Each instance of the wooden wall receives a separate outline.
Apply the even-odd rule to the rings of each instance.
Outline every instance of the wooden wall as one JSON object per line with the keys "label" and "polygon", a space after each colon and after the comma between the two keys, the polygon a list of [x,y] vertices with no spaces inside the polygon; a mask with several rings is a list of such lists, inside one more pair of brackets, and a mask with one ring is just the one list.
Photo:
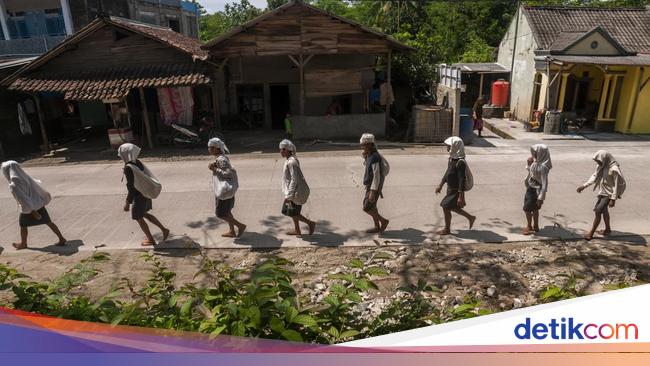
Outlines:
{"label": "wooden wall", "polygon": [[256,55],[303,54],[384,53],[389,52],[389,44],[385,39],[344,22],[302,6],[293,6],[281,13],[273,15],[247,30],[219,43],[209,50],[214,57],[226,57],[238,55]]}
{"label": "wooden wall", "polygon": [[49,73],[62,73],[91,71],[108,67],[134,65],[141,65],[165,63],[186,63],[191,61],[191,57],[166,45],[131,32],[120,30],[119,31],[130,36],[114,41],[113,27],[105,26],[60,55],[50,60],[47,64],[35,71],[43,70]]}

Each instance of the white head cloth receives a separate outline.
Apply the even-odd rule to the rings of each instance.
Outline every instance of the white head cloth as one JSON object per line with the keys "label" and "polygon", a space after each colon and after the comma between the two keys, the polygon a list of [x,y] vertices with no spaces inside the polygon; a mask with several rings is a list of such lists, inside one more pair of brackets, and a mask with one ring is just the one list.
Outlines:
{"label": "white head cloth", "polygon": [[296,147],[290,140],[286,139],[285,139],[280,142],[279,147],[281,149],[285,149],[294,153],[296,152]]}
{"label": "white head cloth", "polygon": [[531,166],[531,170],[537,170],[539,166],[544,166],[550,171],[552,167],[552,163],[550,155],[550,152],[548,148],[545,144],[536,144],[531,147],[531,152],[535,157],[535,162]]}
{"label": "white head cloth", "polygon": [[208,147],[215,147],[220,149],[222,153],[226,154],[230,154],[229,150],[225,144],[221,139],[217,138],[211,138],[208,142]]}
{"label": "white head cloth", "polygon": [[464,144],[461,138],[453,136],[448,138],[444,141],[445,145],[450,146],[449,154],[452,159],[464,159],[466,155],[465,156]]}
{"label": "white head cloth", "polygon": [[2,173],[9,183],[9,189],[21,208],[22,213],[28,213],[39,209],[47,205],[51,200],[51,195],[39,184],[40,182],[29,176],[20,166],[16,161],[7,161],[1,164]]}
{"label": "white head cloth", "polygon": [[598,167],[596,181],[595,180],[594,191],[599,187],[602,180],[604,176],[609,174],[610,169],[616,168],[617,170],[620,165],[615,159],[612,154],[604,150],[598,150],[594,155],[593,160],[600,163]]}
{"label": "white head cloth", "polygon": [[364,144],[375,143],[375,137],[373,134],[367,133],[365,133],[361,136],[360,140],[360,144]]}
{"label": "white head cloth", "polygon": [[123,143],[118,149],[118,155],[125,163],[134,162],[138,159],[141,149],[137,146],[131,143]]}

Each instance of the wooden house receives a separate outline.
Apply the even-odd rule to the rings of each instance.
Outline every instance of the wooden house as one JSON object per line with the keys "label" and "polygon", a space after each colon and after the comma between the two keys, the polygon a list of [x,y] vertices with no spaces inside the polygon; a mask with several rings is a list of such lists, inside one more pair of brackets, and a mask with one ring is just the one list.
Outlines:
{"label": "wooden house", "polygon": [[[390,108],[390,101],[391,57],[394,52],[409,52],[411,48],[384,34],[347,19],[332,14],[300,1],[292,1],[226,33],[204,45],[214,63],[220,65],[217,75],[219,111],[225,123],[233,128],[282,129],[286,114],[290,114],[294,125],[294,137],[299,138],[355,137],[364,132],[372,132],[383,137]],[[370,102],[371,90],[377,98],[380,88],[384,93],[381,102]]]}
{"label": "wooden house", "polygon": [[200,112],[213,113],[212,87],[214,67],[209,64],[207,52],[201,49],[199,41],[165,28],[116,17],[106,17],[96,19],[53,49],[39,57],[3,81],[11,90],[28,94],[36,106],[34,115],[30,117],[36,136],[45,147],[53,140],[67,140],[81,128],[91,125],[101,130],[113,128],[121,131],[130,130],[153,147],[153,136],[157,130],[165,128],[161,122],[160,91],[175,88],[191,88],[190,94],[193,109],[188,116],[190,120]]}

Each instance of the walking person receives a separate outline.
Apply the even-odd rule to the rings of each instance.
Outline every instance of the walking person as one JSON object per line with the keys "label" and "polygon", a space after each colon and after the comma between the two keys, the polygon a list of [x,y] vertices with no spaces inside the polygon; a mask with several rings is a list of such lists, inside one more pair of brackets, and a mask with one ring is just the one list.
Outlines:
{"label": "walking person", "polygon": [[468,183],[466,180],[466,169],[468,169],[465,159],[465,154],[463,141],[458,137],[454,136],[445,140],[444,142],[450,155],[447,169],[440,183],[435,190],[436,195],[440,193],[444,184],[447,183],[447,192],[440,205],[443,209],[445,223],[445,227],[435,232],[439,235],[449,235],[451,232],[451,225],[452,211],[468,219],[469,223],[469,229],[471,229],[477,217],[465,212],[464,207],[466,206],[465,197],[465,193]]}
{"label": "walking person", "polygon": [[473,126],[473,130],[478,130],[478,136],[482,138],[483,120],[483,106],[485,103],[484,96],[479,96],[475,102],[472,109]]}
{"label": "walking person", "polygon": [[525,195],[523,208],[527,222],[527,227],[522,231],[523,235],[530,235],[534,232],[539,232],[539,211],[543,204],[548,187],[548,177],[552,164],[549,150],[547,146],[543,144],[537,144],[530,147],[531,157],[528,158],[526,167],[528,174],[525,180],[526,191]]}
{"label": "walking person", "polygon": [[124,143],[118,149],[118,156],[124,161],[124,175],[126,178],[127,196],[123,210],[126,212],[131,211],[131,216],[139,225],[147,239],[141,242],[141,246],[152,246],[157,244],[145,219],[152,223],[160,229],[163,235],[163,242],[169,237],[170,230],[163,225],[155,216],[149,213],[152,208],[152,199],[146,196],[156,196],[160,192],[155,193],[151,192],[142,192],[142,187],[146,184],[145,180],[153,178],[152,174],[148,170],[138,158],[141,150],[138,146],[130,143]]}
{"label": "walking person", "polygon": [[379,153],[376,147],[374,134],[365,133],[361,136],[360,143],[363,151],[362,154],[365,168],[363,182],[366,190],[363,202],[363,210],[372,217],[374,224],[374,228],[367,230],[366,233],[380,233],[384,232],[390,221],[380,215],[377,207],[378,199],[383,197],[382,191],[384,183],[389,167],[387,162]]}
{"label": "walking person", "polygon": [[64,246],[66,241],[57,226],[51,220],[48,212],[45,207],[51,200],[51,195],[40,184],[40,182],[34,179],[25,172],[16,161],[7,161],[1,164],[2,173],[9,183],[9,190],[18,204],[20,210],[19,221],[21,242],[12,244],[15,249],[19,250],[27,248],[28,227],[42,225],[46,225],[57,235],[58,239],[57,246]]}
{"label": "walking person", "polygon": [[611,154],[604,150],[598,150],[593,158],[597,165],[596,170],[587,182],[577,188],[577,192],[580,193],[589,186],[594,185],[594,191],[598,188],[598,197],[594,208],[595,216],[592,227],[584,237],[588,241],[592,239],[602,219],[605,224],[605,229],[597,232],[601,235],[606,237],[611,234],[611,227],[609,209],[615,207],[616,200],[620,198],[624,192],[626,187],[626,183],[621,171],[619,163],[614,158]]}
{"label": "walking person", "polygon": [[314,233],[316,223],[308,219],[301,214],[302,206],[307,202],[310,191],[300,167],[300,163],[296,157],[296,146],[289,140],[285,139],[279,143],[280,155],[286,159],[284,164],[283,173],[283,180],[282,191],[284,195],[284,200],[282,209],[282,213],[292,219],[294,224],[294,230],[287,233],[289,235],[298,236],[302,235],[299,223],[302,222],[308,225],[310,236]]}
{"label": "walking person", "polygon": [[236,170],[232,167],[228,157],[229,151],[224,142],[218,138],[213,138],[208,141],[208,152],[212,155],[216,157],[216,161],[209,164],[209,168],[213,173],[213,186],[215,197],[215,213],[217,217],[227,222],[229,226],[229,231],[220,236],[229,238],[241,237],[247,226],[235,219],[232,213],[235,202],[235,195],[238,188],[238,180]]}

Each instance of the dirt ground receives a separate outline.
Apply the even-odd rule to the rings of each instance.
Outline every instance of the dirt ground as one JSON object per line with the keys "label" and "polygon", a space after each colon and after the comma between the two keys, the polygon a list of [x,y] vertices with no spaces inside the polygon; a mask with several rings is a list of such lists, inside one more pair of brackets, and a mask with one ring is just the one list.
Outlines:
{"label": "dirt ground", "polygon": [[[420,278],[437,287],[441,291],[429,294],[433,302],[443,307],[453,306],[462,302],[468,297],[480,300],[481,307],[497,311],[540,303],[539,294],[550,285],[561,285],[567,281],[566,275],[574,275],[577,279],[576,290],[588,295],[618,287],[636,285],[650,281],[650,253],[644,237],[633,242],[601,240],[568,242],[557,241],[497,244],[441,245],[430,243],[417,246],[387,246],[380,243],[375,247],[329,248],[291,248],[259,251],[241,250],[172,250],[155,252],[177,276],[177,285],[205,280],[192,278],[200,267],[204,255],[238,268],[249,269],[268,256],[280,256],[293,262],[294,281],[301,294],[312,301],[318,301],[324,297],[331,281],[327,275],[347,270],[347,264],[353,258],[367,259],[379,252],[388,252],[391,258],[382,260],[384,267],[390,272],[388,276],[375,279],[380,291],[374,291],[365,299],[367,311],[375,313],[399,296],[397,288],[406,284],[416,284]],[[147,279],[149,266],[140,257],[144,250],[111,251],[111,261],[99,264],[100,274],[79,291],[87,292],[94,298],[109,292],[111,285],[125,277],[141,283]],[[54,279],[92,253],[83,251],[71,256],[25,250],[19,253],[5,253],[0,256],[0,262],[14,268],[36,280]]]}

